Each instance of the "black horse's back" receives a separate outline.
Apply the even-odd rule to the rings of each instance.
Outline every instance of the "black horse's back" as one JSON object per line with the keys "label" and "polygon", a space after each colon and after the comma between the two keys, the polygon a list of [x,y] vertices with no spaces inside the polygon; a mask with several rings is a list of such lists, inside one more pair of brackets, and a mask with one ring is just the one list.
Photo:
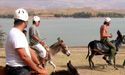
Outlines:
{"label": "black horse's back", "polygon": [[[101,42],[98,40],[95,40],[91,41],[88,45],[88,53],[89,51],[89,47],[91,51],[91,53],[93,53],[95,52],[95,49],[97,49],[97,46],[96,46],[98,42]],[[101,55],[103,55],[98,52],[94,55]],[[104,53],[105,53],[105,52],[104,51]]]}

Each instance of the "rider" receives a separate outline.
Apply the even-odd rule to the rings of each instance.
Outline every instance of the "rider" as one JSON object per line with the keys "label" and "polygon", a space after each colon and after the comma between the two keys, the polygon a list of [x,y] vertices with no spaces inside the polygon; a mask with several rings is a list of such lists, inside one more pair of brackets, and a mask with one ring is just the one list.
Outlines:
{"label": "rider", "polygon": [[29,38],[30,44],[33,49],[38,50],[41,61],[43,68],[44,66],[44,65],[46,54],[46,49],[43,47],[47,45],[42,41],[42,40],[39,32],[37,28],[40,24],[40,18],[38,16],[34,16],[33,19],[33,24],[29,29]]}
{"label": "rider", "polygon": [[[23,28],[26,28],[28,24],[28,15],[27,11],[21,8],[19,9],[17,9],[14,14],[14,24],[13,28],[9,31],[6,41],[5,47],[6,59],[6,66],[5,68],[9,75],[32,75],[29,72],[29,67],[36,71],[36,73],[45,73],[46,75],[47,71],[40,65],[39,66],[40,63],[37,58],[35,54],[31,48],[29,46],[26,38],[22,31],[25,29]],[[38,65],[36,65],[37,63]]]}
{"label": "rider", "polygon": [[[112,34],[107,34],[107,26],[110,26],[111,22],[111,20],[108,16],[107,19],[106,17],[104,23],[101,27],[100,30],[100,34],[101,42],[102,42],[108,46],[109,48],[110,46],[111,52],[110,50],[109,60],[107,60],[107,63],[111,64],[111,59],[113,59],[115,55],[116,49],[116,47],[109,41],[108,37],[112,38]],[[103,59],[106,59],[104,56]]]}

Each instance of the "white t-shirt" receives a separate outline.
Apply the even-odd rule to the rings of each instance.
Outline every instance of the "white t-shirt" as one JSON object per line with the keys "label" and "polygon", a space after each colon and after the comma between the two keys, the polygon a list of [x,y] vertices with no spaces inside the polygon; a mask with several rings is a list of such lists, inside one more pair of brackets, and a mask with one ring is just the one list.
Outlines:
{"label": "white t-shirt", "polygon": [[6,56],[6,64],[13,67],[20,66],[26,66],[26,65],[20,57],[19,54],[14,50],[17,48],[25,48],[26,53],[28,54],[31,59],[30,51],[29,53],[28,43],[26,38],[23,32],[22,33],[19,29],[15,28],[12,28],[9,33],[7,37],[5,46]]}

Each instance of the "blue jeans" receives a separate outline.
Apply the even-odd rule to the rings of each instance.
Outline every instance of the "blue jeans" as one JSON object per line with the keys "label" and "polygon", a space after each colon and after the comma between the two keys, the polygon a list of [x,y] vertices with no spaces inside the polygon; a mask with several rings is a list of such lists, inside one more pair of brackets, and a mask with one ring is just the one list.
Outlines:
{"label": "blue jeans", "polygon": [[20,67],[13,67],[6,65],[6,67],[5,68],[8,73],[8,75],[31,75],[29,72],[29,67],[28,66]]}

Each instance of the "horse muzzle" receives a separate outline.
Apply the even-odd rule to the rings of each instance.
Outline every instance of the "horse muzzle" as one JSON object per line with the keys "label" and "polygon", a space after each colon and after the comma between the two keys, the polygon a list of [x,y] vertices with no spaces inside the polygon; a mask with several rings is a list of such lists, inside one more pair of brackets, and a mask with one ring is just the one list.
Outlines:
{"label": "horse muzzle", "polygon": [[70,56],[70,51],[68,51],[66,55],[69,56]]}

